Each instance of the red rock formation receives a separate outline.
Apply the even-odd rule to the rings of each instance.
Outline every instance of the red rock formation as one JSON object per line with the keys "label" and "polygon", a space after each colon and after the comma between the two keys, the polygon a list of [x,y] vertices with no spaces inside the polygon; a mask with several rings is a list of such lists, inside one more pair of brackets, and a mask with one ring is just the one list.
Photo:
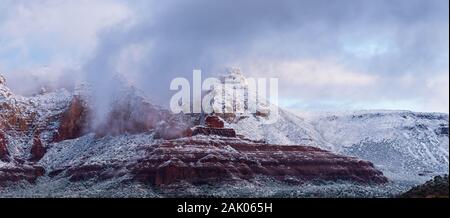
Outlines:
{"label": "red rock formation", "polygon": [[[69,128],[72,132],[73,127],[66,128],[70,122],[67,118],[69,113],[63,114],[69,101],[68,96],[64,94],[58,95],[49,94],[48,96],[42,96],[38,95],[30,98],[18,96],[14,95],[4,84],[0,84],[0,92],[3,93],[0,99],[0,132],[2,132],[2,144],[6,144],[5,141],[7,135],[11,140],[18,139],[21,141],[30,141],[31,159],[35,161],[39,160],[45,154],[45,149],[41,144],[53,142],[55,138],[59,141],[69,138],[74,138],[80,135],[69,131]],[[22,152],[29,149],[18,149],[20,152],[14,155],[23,159],[29,155]],[[6,154],[5,146],[1,144],[0,151],[0,156],[5,158]],[[75,98],[68,110],[73,112],[73,108],[77,108]],[[55,136],[58,126],[62,122],[61,130],[59,135]],[[41,141],[38,132],[46,132],[45,137]],[[44,104],[43,108],[37,107]],[[56,97],[52,99],[55,95]],[[13,150],[18,150],[13,148]]]}
{"label": "red rock formation", "polygon": [[207,116],[205,119],[205,125],[210,128],[224,128],[224,122],[220,117],[216,116]]}
{"label": "red rock formation", "polygon": [[24,115],[22,109],[19,107],[9,102],[5,102],[1,103],[0,101],[0,109],[2,113],[0,113],[0,126],[1,130],[5,131],[16,130],[14,131],[24,132],[28,131],[30,126],[30,122],[34,116],[34,114],[28,114]]}
{"label": "red rock formation", "polygon": [[40,134],[38,133],[36,133],[33,138],[33,143],[31,149],[31,161],[39,161],[45,154],[47,149],[44,147],[40,138]]}
{"label": "red rock formation", "polygon": [[160,145],[150,146],[142,145],[142,149],[146,149],[147,155],[136,160],[119,160],[100,165],[88,165],[72,166],[65,169],[54,169],[58,173],[49,172],[52,174],[69,177],[71,181],[80,181],[92,179],[102,180],[130,173],[134,180],[159,186],[185,181],[194,184],[203,184],[208,183],[213,184],[221,182],[232,182],[242,180],[250,180],[259,175],[268,177],[282,181],[302,183],[312,181],[348,181],[366,184],[387,182],[386,177],[369,162],[363,161],[353,158],[335,154],[316,148],[304,146],[285,146],[261,144],[232,138],[219,138],[207,140],[194,137],[162,141]]}
{"label": "red rock formation", "polygon": [[[283,181],[296,181],[300,183],[311,181],[347,181],[363,183],[382,183],[388,180],[371,163],[353,158],[335,154],[312,147],[270,145],[237,138],[234,129],[225,129],[223,120],[212,115],[206,118],[206,127],[198,127],[191,129],[191,124],[185,120],[183,116],[174,115],[151,104],[138,97],[133,98],[127,97],[113,105],[104,122],[93,129],[89,129],[88,109],[80,98],[74,97],[67,108],[59,109],[49,117],[40,117],[30,101],[16,105],[8,101],[0,102],[0,132],[18,132],[26,139],[33,137],[31,148],[31,161],[39,161],[46,153],[45,143],[56,142],[81,137],[87,128],[96,133],[98,137],[141,133],[150,131],[155,133],[155,137],[160,139],[157,145],[132,145],[141,152],[117,160],[114,155],[98,163],[80,161],[78,165],[63,166],[48,173],[52,177],[67,177],[73,182],[93,179],[104,180],[125,175],[135,181],[157,185],[171,184],[183,181],[195,184],[250,180],[260,175]],[[0,168],[0,185],[23,180],[33,182],[44,173],[44,168],[32,165],[29,161],[13,160]],[[0,138],[0,158],[8,158],[6,137],[2,134]],[[55,137],[41,138],[39,132],[54,133],[58,127]],[[238,119],[233,114],[223,114],[224,119]],[[78,154],[89,160],[89,155],[99,155],[86,152]],[[206,137],[213,134],[218,137]],[[26,105],[25,110],[20,106]]]}
{"label": "red rock formation", "polygon": [[376,170],[370,162],[362,161],[357,159],[334,154],[317,148],[302,146],[286,146],[259,144],[237,140],[220,140],[211,142],[182,139],[184,140],[168,141],[154,151],[159,155],[152,155],[139,161],[133,168],[133,172],[138,180],[158,185],[169,184],[180,181],[185,181],[193,183],[204,183],[228,180],[251,179],[258,175],[266,176],[283,181],[294,178],[300,182],[313,181],[350,181],[362,183],[383,183],[388,181],[380,171]]}
{"label": "red rock formation", "polygon": [[83,101],[80,97],[76,96],[72,100],[69,106],[66,111],[62,114],[58,131],[54,139],[55,142],[58,142],[69,139],[74,139],[82,136],[88,125],[88,110]]}
{"label": "red rock formation", "polygon": [[38,177],[43,176],[45,172],[44,168],[40,167],[41,166],[27,165],[26,164],[18,165],[14,164],[4,168],[0,168],[0,187],[3,186],[16,183],[20,181],[27,181],[31,183],[34,183]]}
{"label": "red rock formation", "polygon": [[190,132],[189,136],[203,135],[207,136],[209,135],[213,135],[225,137],[237,137],[237,135],[234,129],[226,128],[224,128],[225,124],[225,123],[221,117],[213,115],[209,115],[204,119],[205,127],[201,126],[198,126],[191,128],[191,134]]}
{"label": "red rock formation", "polygon": [[9,154],[7,146],[7,140],[5,136],[1,131],[0,133],[0,161],[9,161]]}
{"label": "red rock formation", "polygon": [[58,142],[70,139],[75,139],[90,131],[94,131],[98,139],[108,135],[113,136],[128,134],[137,134],[152,131],[157,131],[157,137],[168,139],[184,137],[191,133],[186,132],[190,126],[182,120],[178,119],[177,115],[174,115],[167,111],[159,108],[141,99],[130,101],[118,102],[112,105],[112,109],[103,121],[94,128],[90,122],[90,112],[83,100],[79,97],[74,97],[66,111],[62,115],[59,122],[58,132],[55,136],[53,142]]}

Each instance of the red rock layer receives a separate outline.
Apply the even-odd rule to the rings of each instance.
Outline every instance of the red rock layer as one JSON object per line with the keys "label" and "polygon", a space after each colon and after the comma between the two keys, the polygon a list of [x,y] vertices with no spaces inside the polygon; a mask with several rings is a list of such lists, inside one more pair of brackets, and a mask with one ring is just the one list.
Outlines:
{"label": "red rock layer", "polygon": [[250,180],[259,175],[269,177],[281,181],[301,183],[316,181],[343,181],[367,184],[387,182],[387,178],[369,162],[331,153],[317,148],[302,146],[287,146],[260,144],[236,139],[226,138],[210,140],[205,135],[205,138],[199,137],[162,141],[160,145],[152,146],[142,145],[142,149],[146,150],[146,155],[134,161],[126,160],[113,161],[108,164],[85,165],[73,166],[63,169],[57,169],[49,174],[69,177],[71,181],[79,181],[91,179],[97,179],[102,180],[129,174],[134,180],[159,186],[183,181],[195,184],[215,183],[229,181]]}
{"label": "red rock layer", "polygon": [[15,183],[21,181],[26,181],[32,183],[34,183],[38,177],[43,176],[45,172],[43,168],[38,166],[28,165],[21,165],[15,164],[7,167],[1,168],[0,169],[0,186],[3,186],[8,184]]}

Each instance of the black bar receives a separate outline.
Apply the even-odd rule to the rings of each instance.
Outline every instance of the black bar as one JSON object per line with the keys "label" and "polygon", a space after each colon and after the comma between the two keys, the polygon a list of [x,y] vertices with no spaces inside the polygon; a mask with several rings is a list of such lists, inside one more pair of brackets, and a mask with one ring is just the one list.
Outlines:
{"label": "black bar", "polygon": [[[335,215],[362,217],[371,216],[385,216],[394,214],[405,215],[409,214],[417,216],[422,214],[430,217],[435,214],[442,214],[448,213],[449,199],[208,199],[203,199],[0,199],[0,211],[17,211],[21,213],[30,213],[30,215],[37,215],[33,213],[43,213],[47,216],[59,216],[63,215],[82,216],[102,215],[110,214],[116,217],[132,217],[136,216],[143,217],[162,217],[153,215],[157,214],[180,217],[204,217],[227,216],[245,216],[278,217],[282,215],[284,217],[312,217],[309,214],[316,216],[337,216]],[[228,213],[223,213],[223,204],[232,205],[252,205],[257,205],[272,205],[271,210],[260,212],[228,211]],[[177,212],[181,205],[211,205],[210,211],[207,215],[204,211],[194,213],[182,212]]]}

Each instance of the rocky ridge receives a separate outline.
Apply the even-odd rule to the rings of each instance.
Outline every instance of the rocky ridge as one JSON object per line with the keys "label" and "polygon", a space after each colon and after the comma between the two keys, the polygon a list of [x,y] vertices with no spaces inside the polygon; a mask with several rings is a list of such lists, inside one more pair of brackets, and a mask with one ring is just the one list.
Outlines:
{"label": "rocky ridge", "polygon": [[353,182],[365,184],[386,183],[387,179],[369,162],[328,152],[320,149],[302,145],[288,146],[269,144],[248,139],[245,135],[237,135],[233,128],[226,127],[224,120],[217,116],[207,116],[204,123],[198,116],[182,115],[175,115],[150,103],[143,97],[136,94],[133,90],[124,92],[122,97],[112,105],[105,119],[95,125],[90,122],[94,110],[82,96],[62,91],[29,97],[16,96],[6,87],[6,83],[2,79],[0,106],[1,115],[0,130],[0,180],[2,185],[23,181],[33,182],[40,177],[59,178],[68,178],[72,182],[95,180],[101,181],[123,178],[128,181],[148,183],[159,186],[185,181],[193,184],[212,183],[218,180],[228,179],[232,182],[251,179],[261,175],[284,181],[299,183],[316,181]]}

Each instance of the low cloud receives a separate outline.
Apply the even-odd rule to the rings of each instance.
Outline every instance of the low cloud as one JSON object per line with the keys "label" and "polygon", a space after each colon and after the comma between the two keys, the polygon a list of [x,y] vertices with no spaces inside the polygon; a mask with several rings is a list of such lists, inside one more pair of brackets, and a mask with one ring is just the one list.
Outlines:
{"label": "low cloud", "polygon": [[74,71],[81,67],[85,61],[89,59],[95,50],[99,40],[99,32],[107,28],[117,25],[127,19],[131,19],[132,12],[124,5],[112,0],[39,0],[35,1],[17,0],[1,0],[0,14],[0,72],[4,73],[13,89],[22,94],[28,94],[40,86],[57,86],[57,82],[79,77],[79,72]]}
{"label": "low cloud", "polygon": [[373,75],[366,72],[358,72],[344,66],[331,60],[300,60],[298,61],[284,61],[272,63],[267,62],[254,64],[245,67],[247,71],[256,73],[252,76],[259,76],[279,78],[280,85],[280,93],[282,97],[293,99],[297,98],[303,100],[311,100],[325,98],[324,100],[336,99],[345,101],[352,100],[356,101],[367,97],[369,92],[375,92],[377,85],[382,81],[377,75]]}

